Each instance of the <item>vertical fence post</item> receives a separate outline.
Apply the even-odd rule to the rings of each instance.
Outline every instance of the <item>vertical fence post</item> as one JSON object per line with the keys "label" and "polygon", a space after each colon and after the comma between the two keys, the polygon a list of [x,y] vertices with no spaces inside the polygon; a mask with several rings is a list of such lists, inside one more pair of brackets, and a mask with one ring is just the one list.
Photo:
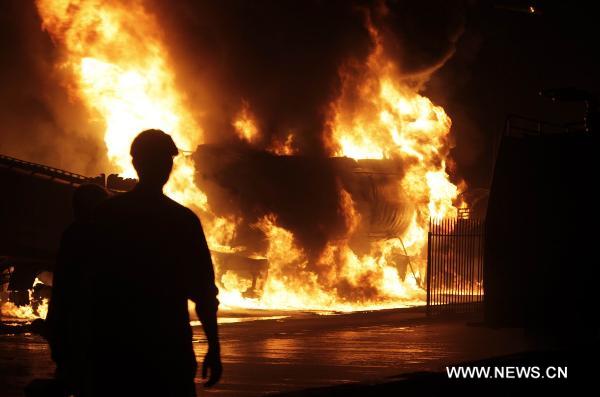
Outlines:
{"label": "vertical fence post", "polygon": [[440,311],[475,311],[483,299],[483,270],[485,221],[477,219],[465,219],[461,218],[451,219],[447,218],[436,221],[430,218],[427,240],[427,258],[426,269],[427,273],[426,308],[427,316]]}
{"label": "vertical fence post", "polygon": [[[441,277],[442,287],[442,293],[440,297],[440,304],[445,305],[447,304],[447,270],[446,272],[448,266],[447,255],[443,254],[442,257]],[[448,220],[443,218],[441,225],[439,233],[442,244],[440,251],[445,251],[448,244],[448,240],[445,232]]]}
{"label": "vertical fence post", "polygon": [[481,281],[479,287],[479,295],[483,302],[483,295],[485,294],[483,281],[484,279],[484,274],[483,267],[485,247],[485,237],[486,239],[485,230],[485,226],[483,221],[480,226],[480,235],[481,235],[480,239],[479,268],[479,272],[478,279]]}
{"label": "vertical fence post", "polygon": [[427,269],[427,299],[426,314],[430,316],[431,306],[431,288],[432,266],[432,234],[431,229],[432,223],[430,218],[429,224],[428,239]]}

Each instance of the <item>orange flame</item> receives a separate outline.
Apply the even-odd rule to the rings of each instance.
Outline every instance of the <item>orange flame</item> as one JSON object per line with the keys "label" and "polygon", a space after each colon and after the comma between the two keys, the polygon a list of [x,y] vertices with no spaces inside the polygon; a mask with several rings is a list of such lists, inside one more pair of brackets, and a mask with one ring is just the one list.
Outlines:
{"label": "orange flame", "polygon": [[[129,157],[129,147],[134,137],[143,129],[158,128],[170,133],[179,148],[191,150],[201,143],[202,131],[184,105],[184,97],[175,89],[175,78],[159,34],[160,30],[154,18],[144,8],[140,1],[132,1],[125,7],[116,3],[96,0],[37,0],[37,6],[45,29],[55,41],[62,45],[66,54],[60,67],[69,71],[74,77],[71,88],[76,97],[80,98],[94,114],[94,120],[105,125],[104,138],[109,158],[123,176],[132,177],[136,175]],[[181,202],[206,209],[207,200],[205,195],[194,186],[194,165],[187,157],[179,156],[175,161],[174,174],[166,188],[170,196]]]}
{"label": "orange flame", "polygon": [[[39,318],[44,319],[46,318],[49,304],[48,299],[44,298],[35,308],[33,304],[33,289],[28,290],[30,303],[27,305],[16,306],[13,302],[7,301],[0,304],[0,317],[4,317],[9,318],[25,320],[34,320]],[[33,286],[39,284],[44,284],[37,278],[35,278]]]}
{"label": "orange flame", "polygon": [[288,156],[293,155],[298,153],[294,146],[294,134],[291,132],[289,132],[285,140],[286,141],[276,140],[266,149],[267,151],[280,156]]}
{"label": "orange flame", "polygon": [[371,26],[370,31],[376,47],[364,66],[354,73],[350,71],[342,75],[344,82],[342,95],[332,106],[332,118],[330,122],[334,151],[335,155],[361,159],[396,159],[408,166],[403,186],[415,202],[428,201],[426,215],[436,218],[456,215],[456,209],[452,203],[458,195],[458,188],[451,183],[445,170],[449,147],[448,143],[451,121],[442,108],[434,105],[429,99],[422,96],[399,77],[395,65],[384,56],[382,43],[376,30]]}
{"label": "orange flame", "polygon": [[237,116],[233,123],[233,125],[240,139],[247,141],[249,143],[253,143],[259,136],[258,128],[256,124],[256,121],[250,110],[248,103],[244,100],[242,104],[242,109]]}
{"label": "orange flame", "polygon": [[442,108],[433,104],[429,99],[418,94],[417,90],[400,76],[393,62],[385,57],[382,42],[376,29],[370,26],[370,30],[375,46],[365,65],[352,69],[348,68],[342,72],[342,94],[332,105],[330,125],[331,131],[331,145],[335,155],[361,159],[387,159],[398,162],[405,173],[401,183],[401,191],[415,207],[410,226],[402,236],[376,243],[391,247],[401,247],[413,260],[411,277],[417,281],[425,272],[425,251],[427,239],[427,223],[429,218],[438,219],[456,216],[457,210],[454,205],[459,193],[457,186],[450,182],[445,163],[449,153],[449,137],[451,121]]}

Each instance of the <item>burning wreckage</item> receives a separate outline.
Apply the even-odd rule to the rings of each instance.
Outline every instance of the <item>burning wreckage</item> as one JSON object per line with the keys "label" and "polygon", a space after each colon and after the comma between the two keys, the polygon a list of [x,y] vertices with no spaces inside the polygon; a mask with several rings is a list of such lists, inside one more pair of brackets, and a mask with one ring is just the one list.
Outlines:
{"label": "burning wreckage", "polygon": [[[296,231],[296,235],[306,240],[306,246],[319,245],[328,226],[340,221],[338,203],[330,198],[333,192],[329,186],[341,188],[348,193],[361,220],[361,232],[354,237],[353,245],[359,250],[367,251],[370,243],[377,240],[395,238],[404,234],[410,226],[415,206],[404,197],[398,187],[403,175],[401,163],[390,160],[355,160],[344,156],[318,160],[310,157],[293,155],[278,155],[249,148],[234,148],[217,145],[200,145],[192,156],[197,166],[196,183],[206,191],[251,218],[258,219],[268,214],[277,214],[280,223]],[[99,184],[115,195],[135,187],[135,179],[124,179],[116,175],[89,177],[5,156],[0,156],[0,182],[3,187],[1,210],[3,222],[0,231],[0,270],[2,274],[2,300],[14,303],[11,314],[6,307],[5,313],[32,318],[44,312],[43,301],[48,299],[54,260],[62,232],[72,219],[71,197],[77,186],[89,183]],[[265,248],[265,235],[254,225],[250,225],[239,235],[238,248],[232,250],[225,247],[211,250],[219,274],[226,276],[220,281],[227,283],[227,277],[235,277],[237,283],[246,286],[241,292],[243,297],[252,298],[260,297],[270,268],[268,258],[255,254]],[[421,284],[410,257],[401,239],[401,244],[389,257],[400,275],[410,273]],[[28,308],[18,312],[20,305]]]}

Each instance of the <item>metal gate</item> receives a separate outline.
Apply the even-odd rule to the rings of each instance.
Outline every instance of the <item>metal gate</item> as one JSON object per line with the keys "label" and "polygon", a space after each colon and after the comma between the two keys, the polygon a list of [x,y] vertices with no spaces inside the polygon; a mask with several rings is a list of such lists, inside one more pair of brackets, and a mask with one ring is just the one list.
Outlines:
{"label": "metal gate", "polygon": [[483,278],[484,220],[462,218],[460,215],[456,218],[437,220],[430,220],[428,239],[427,283],[427,314],[439,312],[466,312],[479,310],[483,301]]}

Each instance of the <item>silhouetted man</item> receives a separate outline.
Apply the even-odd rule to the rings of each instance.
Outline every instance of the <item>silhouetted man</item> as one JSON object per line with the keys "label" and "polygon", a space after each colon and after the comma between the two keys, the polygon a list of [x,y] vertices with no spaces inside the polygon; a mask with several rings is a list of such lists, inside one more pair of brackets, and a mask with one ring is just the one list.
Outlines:
{"label": "silhouetted man", "polygon": [[193,212],[165,196],[162,191],[172,169],[174,156],[179,152],[170,136],[159,130],[147,130],[137,136],[131,146],[132,161],[139,177],[139,184],[131,191],[107,200],[97,210],[94,217],[97,228],[97,251],[90,274],[91,344],[86,396],[195,396],[194,377],[197,369],[187,305],[188,298],[194,301],[208,341],[208,349],[203,366],[203,378],[210,372],[206,387],[217,383],[222,373],[216,315],[218,303],[212,262],[200,221]]}
{"label": "silhouetted man", "polygon": [[78,187],[74,192],[72,199],[74,221],[65,231],[62,236],[60,246],[53,277],[53,288],[44,330],[49,342],[52,358],[56,364],[56,377],[65,388],[71,393],[78,393],[80,386],[81,374],[80,370],[84,361],[81,346],[83,342],[82,337],[85,325],[82,321],[82,314],[87,308],[82,301],[85,285],[84,275],[90,253],[91,217],[93,210],[103,201],[108,198],[108,193],[103,187],[93,184],[86,184]]}

